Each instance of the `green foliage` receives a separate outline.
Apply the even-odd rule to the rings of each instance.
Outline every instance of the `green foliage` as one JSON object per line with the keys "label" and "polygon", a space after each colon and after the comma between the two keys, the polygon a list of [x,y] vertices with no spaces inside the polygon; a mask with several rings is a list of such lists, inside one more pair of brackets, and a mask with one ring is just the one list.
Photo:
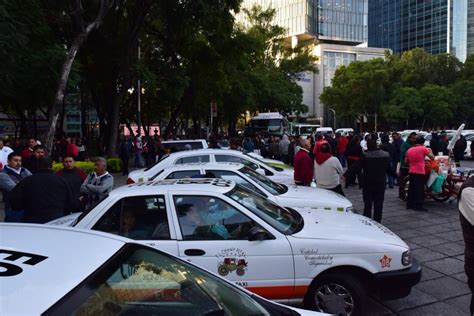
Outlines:
{"label": "green foliage", "polygon": [[108,171],[112,173],[117,173],[122,171],[122,164],[121,159],[116,157],[112,157],[107,159],[107,163]]}

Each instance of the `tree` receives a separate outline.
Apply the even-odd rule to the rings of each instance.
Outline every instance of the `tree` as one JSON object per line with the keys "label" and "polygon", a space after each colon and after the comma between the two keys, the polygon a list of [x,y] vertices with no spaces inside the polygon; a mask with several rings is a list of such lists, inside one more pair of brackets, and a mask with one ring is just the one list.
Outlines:
{"label": "tree", "polygon": [[406,126],[408,126],[409,120],[415,120],[423,116],[423,110],[420,106],[421,101],[419,92],[416,88],[410,87],[399,87],[393,91],[391,97],[387,103],[382,106],[383,119],[384,117],[387,122],[394,124],[401,122],[407,122]]}
{"label": "tree", "polygon": [[426,128],[425,124],[432,127],[440,126],[448,124],[453,117],[453,101],[455,98],[452,92],[446,87],[430,84],[428,84],[419,90],[420,100],[420,106],[423,110],[423,121],[420,129]]}

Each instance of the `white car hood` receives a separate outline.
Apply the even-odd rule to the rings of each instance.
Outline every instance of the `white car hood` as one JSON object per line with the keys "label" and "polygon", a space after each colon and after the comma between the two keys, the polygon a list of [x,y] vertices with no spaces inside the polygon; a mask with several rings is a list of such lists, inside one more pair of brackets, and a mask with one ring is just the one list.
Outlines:
{"label": "white car hood", "polygon": [[67,226],[73,226],[75,223],[77,219],[82,213],[83,212],[78,212],[65,216],[61,217],[46,223],[44,223],[48,225]]}
{"label": "white car hood", "polygon": [[[348,199],[341,195],[329,190],[323,189],[304,186],[298,186],[294,185],[287,185],[288,189],[286,193],[276,196],[278,200],[279,204],[286,205],[293,207],[330,207],[332,208],[337,207],[341,207],[345,208],[353,206],[352,204]],[[286,204],[284,200],[291,201],[291,205]]]}
{"label": "white car hood", "polygon": [[302,230],[292,236],[296,238],[336,240],[356,242],[362,244],[373,244],[373,242],[393,245],[403,247],[407,249],[409,248],[404,241],[389,229],[377,222],[364,216],[348,212],[340,212],[332,210],[323,211],[325,210],[316,211],[306,208],[294,208],[303,216],[304,222],[304,226]]}

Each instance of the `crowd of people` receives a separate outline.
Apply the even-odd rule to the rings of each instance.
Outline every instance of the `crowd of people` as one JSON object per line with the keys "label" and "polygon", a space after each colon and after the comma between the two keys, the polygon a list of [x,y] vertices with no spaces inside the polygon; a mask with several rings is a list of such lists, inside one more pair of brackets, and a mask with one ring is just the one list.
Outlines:
{"label": "crowd of people", "polygon": [[[46,150],[36,139],[30,138],[24,146],[15,143],[15,147],[9,147],[0,139],[0,189],[3,193],[3,200],[5,204],[5,222],[19,222],[44,223],[69,214],[74,211],[80,211],[91,208],[113,189],[113,176],[107,172],[107,160],[99,156],[95,161],[95,170],[87,175],[74,165],[77,159],[85,159],[85,155],[80,154],[86,150],[81,150],[77,143],[69,139],[64,139],[63,145],[59,139],[54,145],[50,156]],[[62,162],[63,168],[53,174],[53,160]]]}

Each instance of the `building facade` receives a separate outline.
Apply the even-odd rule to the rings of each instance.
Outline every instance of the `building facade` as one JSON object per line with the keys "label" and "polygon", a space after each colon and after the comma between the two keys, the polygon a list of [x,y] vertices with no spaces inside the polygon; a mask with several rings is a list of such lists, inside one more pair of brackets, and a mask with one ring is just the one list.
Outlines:
{"label": "building facade", "polygon": [[431,54],[452,53],[463,62],[468,55],[474,51],[474,0],[432,0],[428,1],[408,0],[369,0],[368,44],[372,47],[390,48],[395,53],[400,53],[415,48],[422,48]]}

